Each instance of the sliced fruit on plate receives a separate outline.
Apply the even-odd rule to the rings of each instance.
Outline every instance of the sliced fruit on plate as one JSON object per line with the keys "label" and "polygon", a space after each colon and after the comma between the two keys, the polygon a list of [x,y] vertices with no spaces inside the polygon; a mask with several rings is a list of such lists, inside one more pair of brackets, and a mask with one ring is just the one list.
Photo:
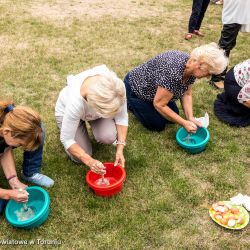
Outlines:
{"label": "sliced fruit on plate", "polygon": [[240,206],[231,204],[231,202],[227,201],[219,201],[219,202],[212,204],[212,206],[209,211],[210,216],[215,222],[224,227],[231,229],[241,229],[245,227],[248,224],[249,220],[249,215],[245,208],[244,208]]}

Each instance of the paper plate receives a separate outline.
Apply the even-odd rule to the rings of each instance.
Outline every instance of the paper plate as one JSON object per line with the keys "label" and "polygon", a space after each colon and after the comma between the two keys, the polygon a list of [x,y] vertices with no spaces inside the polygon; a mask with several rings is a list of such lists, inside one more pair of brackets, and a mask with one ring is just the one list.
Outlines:
{"label": "paper plate", "polygon": [[249,222],[249,214],[247,210],[243,207],[242,206],[234,205],[229,201],[222,201],[226,204],[230,204],[233,207],[238,208],[240,212],[240,214],[244,219],[244,223],[242,224],[237,224],[233,227],[229,227],[228,225],[225,225],[221,223],[217,220],[214,216],[216,212],[212,209],[212,206],[209,210],[209,214],[213,221],[220,225],[221,226],[228,229],[238,230],[242,229],[247,226],[247,225]]}

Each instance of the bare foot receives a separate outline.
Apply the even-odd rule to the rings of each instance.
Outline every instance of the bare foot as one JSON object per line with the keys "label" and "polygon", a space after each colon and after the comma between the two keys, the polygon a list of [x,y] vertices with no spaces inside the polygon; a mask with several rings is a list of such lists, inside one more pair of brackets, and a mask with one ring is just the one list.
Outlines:
{"label": "bare foot", "polygon": [[222,81],[218,81],[220,82],[214,82],[214,85],[219,89],[224,89],[224,82]]}

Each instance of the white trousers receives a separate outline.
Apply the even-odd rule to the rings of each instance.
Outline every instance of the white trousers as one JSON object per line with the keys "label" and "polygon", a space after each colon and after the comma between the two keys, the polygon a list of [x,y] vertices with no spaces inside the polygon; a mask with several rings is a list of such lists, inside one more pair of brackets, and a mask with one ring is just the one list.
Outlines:
{"label": "white trousers", "polygon": [[[89,121],[95,140],[99,143],[106,144],[110,144],[114,143],[117,138],[117,132],[115,123],[113,119],[108,119],[100,118],[100,119]],[[76,131],[75,137],[74,139],[76,142],[87,154],[92,155],[92,149],[91,140],[90,140],[86,126],[86,122],[81,120],[78,127]],[[56,118],[57,124],[60,130],[61,130],[62,123],[63,117],[61,117],[57,116]],[[80,161],[73,156],[66,150],[66,152],[70,157],[72,160],[79,163]]]}

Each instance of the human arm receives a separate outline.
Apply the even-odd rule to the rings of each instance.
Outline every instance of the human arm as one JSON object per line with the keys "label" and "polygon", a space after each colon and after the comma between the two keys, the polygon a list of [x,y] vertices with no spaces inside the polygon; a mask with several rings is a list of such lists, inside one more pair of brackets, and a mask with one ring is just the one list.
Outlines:
{"label": "human arm", "polygon": [[187,119],[188,120],[194,123],[199,127],[200,127],[203,125],[195,119],[193,115],[192,100],[192,87],[193,86],[189,85],[188,89],[184,94],[181,99],[182,108],[183,108],[185,115]]}
{"label": "human arm", "polygon": [[0,198],[3,199],[8,200],[12,199],[18,202],[27,202],[28,200],[28,192],[25,190],[20,191],[19,189],[0,189]]}
{"label": "human arm", "polygon": [[158,86],[157,91],[154,98],[153,103],[154,106],[157,111],[164,117],[170,121],[177,123],[182,126],[189,132],[194,132],[197,130],[197,126],[192,122],[184,119],[176,113],[170,109],[167,105],[170,100],[172,99],[173,95],[173,93],[162,87]]}
{"label": "human arm", "polygon": [[10,177],[9,184],[12,189],[20,189],[20,188],[24,189],[28,186],[19,181],[19,179],[18,179],[15,167],[15,163],[14,159],[13,150],[11,147],[8,147],[1,156],[0,160],[6,179],[9,179]]}
{"label": "human arm", "polygon": [[80,147],[79,144],[75,143],[74,143],[67,149],[69,153],[73,156],[78,159],[87,166],[94,172],[98,174],[104,174],[106,173],[105,166],[99,161],[93,158],[88,154],[85,151],[85,150]]}
{"label": "human arm", "polygon": [[127,107],[127,103],[126,100],[121,108],[121,110],[114,118],[115,122],[117,131],[117,135],[116,156],[115,162],[114,164],[115,166],[119,164],[123,167],[125,167],[125,160],[123,152],[126,142],[127,133],[128,129],[128,118]]}
{"label": "human arm", "polygon": [[79,126],[81,117],[84,117],[84,106],[82,105],[83,101],[76,98],[73,101],[67,105],[63,119],[60,134],[60,139],[65,149],[66,150],[75,158],[89,167],[90,169],[99,174],[101,174],[105,173],[105,168],[101,162],[93,158],[88,154],[87,154],[83,148],[81,148],[79,144],[75,141],[75,137],[78,126]]}
{"label": "human arm", "polygon": [[126,142],[127,133],[128,129],[128,126],[125,126],[116,124],[117,131],[117,135],[116,156],[115,162],[114,164],[115,166],[119,164],[123,167],[125,167],[125,160],[123,152]]}

